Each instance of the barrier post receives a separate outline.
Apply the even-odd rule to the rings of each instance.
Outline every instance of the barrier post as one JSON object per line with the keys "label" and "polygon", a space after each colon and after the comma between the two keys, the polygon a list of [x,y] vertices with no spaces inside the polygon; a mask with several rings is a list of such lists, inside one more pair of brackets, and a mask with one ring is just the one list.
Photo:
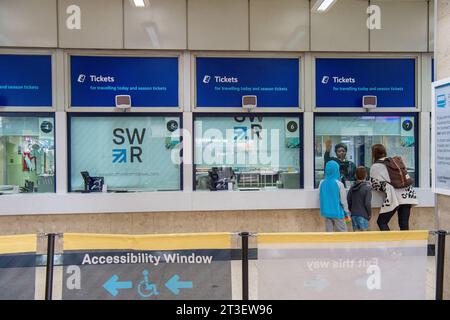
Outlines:
{"label": "barrier post", "polygon": [[48,236],[47,253],[46,276],[45,300],[52,300],[53,279],[54,259],[55,234],[54,233],[50,233],[46,235]]}
{"label": "barrier post", "polygon": [[249,259],[249,253],[248,240],[250,233],[248,232],[242,232],[239,234],[242,238],[242,300],[249,300],[249,269],[248,265]]}
{"label": "barrier post", "polygon": [[438,249],[437,247],[436,266],[436,300],[443,300],[444,273],[444,267],[445,247],[445,243],[447,232],[443,230],[438,230],[437,233],[438,238],[437,243]]}

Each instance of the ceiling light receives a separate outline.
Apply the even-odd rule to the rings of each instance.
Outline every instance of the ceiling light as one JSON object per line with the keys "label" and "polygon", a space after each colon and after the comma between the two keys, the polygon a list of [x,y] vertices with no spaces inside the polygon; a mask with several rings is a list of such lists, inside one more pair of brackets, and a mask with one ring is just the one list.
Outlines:
{"label": "ceiling light", "polygon": [[317,0],[314,5],[312,9],[313,13],[314,12],[322,13],[326,11],[334,4],[336,0]]}
{"label": "ceiling light", "polygon": [[145,7],[146,5],[145,1],[143,0],[133,0],[135,6],[138,7]]}

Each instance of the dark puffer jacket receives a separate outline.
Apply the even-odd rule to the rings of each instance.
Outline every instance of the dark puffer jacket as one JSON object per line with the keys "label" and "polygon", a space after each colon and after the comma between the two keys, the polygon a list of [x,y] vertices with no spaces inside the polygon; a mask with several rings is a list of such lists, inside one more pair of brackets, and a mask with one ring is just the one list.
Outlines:
{"label": "dark puffer jacket", "polygon": [[352,215],[365,217],[367,219],[371,219],[371,205],[372,195],[371,188],[367,181],[361,182],[356,181],[352,186],[349,191],[347,195],[348,206],[350,211]]}

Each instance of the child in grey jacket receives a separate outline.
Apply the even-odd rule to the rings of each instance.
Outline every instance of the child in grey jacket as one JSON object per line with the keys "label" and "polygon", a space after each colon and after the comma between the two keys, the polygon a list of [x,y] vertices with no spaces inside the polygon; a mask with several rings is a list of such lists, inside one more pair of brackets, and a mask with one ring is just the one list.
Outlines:
{"label": "child in grey jacket", "polygon": [[372,193],[371,188],[369,184],[366,180],[367,176],[367,172],[365,167],[361,166],[356,169],[355,176],[357,181],[353,184],[349,191],[347,195],[348,206],[351,213],[351,217],[352,221],[353,231],[368,231],[368,224],[371,217],[371,205]]}

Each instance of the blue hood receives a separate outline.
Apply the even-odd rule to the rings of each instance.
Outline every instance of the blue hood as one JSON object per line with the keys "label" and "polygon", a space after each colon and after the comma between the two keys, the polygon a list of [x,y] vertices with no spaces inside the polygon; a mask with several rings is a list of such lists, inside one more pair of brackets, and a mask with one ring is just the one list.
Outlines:
{"label": "blue hood", "polygon": [[325,170],[325,178],[322,182],[320,186],[320,210],[322,216],[328,218],[343,219],[345,214],[342,206],[340,200],[340,195],[338,182],[340,177],[339,166],[337,162],[332,160],[327,162]]}
{"label": "blue hood", "polygon": [[331,181],[332,180],[339,180],[340,178],[339,165],[336,161],[332,160],[333,161],[328,161],[325,170],[325,180]]}

